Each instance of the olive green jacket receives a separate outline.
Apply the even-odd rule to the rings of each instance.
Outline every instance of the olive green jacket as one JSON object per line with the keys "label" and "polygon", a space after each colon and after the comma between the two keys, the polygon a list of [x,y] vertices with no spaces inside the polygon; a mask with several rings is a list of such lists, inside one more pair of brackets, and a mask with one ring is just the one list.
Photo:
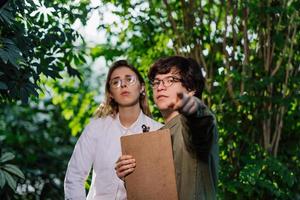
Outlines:
{"label": "olive green jacket", "polygon": [[207,200],[216,199],[216,193],[218,177],[218,138],[216,121],[213,115],[206,106],[202,106],[195,115],[187,117],[180,115],[177,116],[167,123],[163,128],[169,128],[171,133],[172,144],[177,186],[178,195],[180,200]]}

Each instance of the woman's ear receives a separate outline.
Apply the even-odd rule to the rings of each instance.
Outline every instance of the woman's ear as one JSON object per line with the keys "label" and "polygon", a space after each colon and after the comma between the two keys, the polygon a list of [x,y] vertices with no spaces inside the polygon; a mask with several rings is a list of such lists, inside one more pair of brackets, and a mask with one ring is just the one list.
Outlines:
{"label": "woman's ear", "polygon": [[142,96],[145,96],[145,85],[143,83],[141,86],[140,93]]}
{"label": "woman's ear", "polygon": [[140,93],[146,92],[145,91],[145,85],[143,83],[141,86]]}
{"label": "woman's ear", "polygon": [[109,98],[113,100],[114,99],[111,93],[112,92],[108,92]]}

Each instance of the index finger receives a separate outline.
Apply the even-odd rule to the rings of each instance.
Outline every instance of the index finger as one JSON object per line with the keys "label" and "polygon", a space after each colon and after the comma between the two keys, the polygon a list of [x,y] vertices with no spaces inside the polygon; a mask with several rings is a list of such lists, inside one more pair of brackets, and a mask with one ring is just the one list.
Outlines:
{"label": "index finger", "polygon": [[134,157],[131,155],[122,155],[122,157],[121,155],[117,161],[118,162],[129,159],[132,159]]}
{"label": "index finger", "polygon": [[173,107],[174,110],[181,110],[181,109],[184,105],[187,98],[187,95],[185,93],[181,92],[177,92],[177,97],[176,102]]}

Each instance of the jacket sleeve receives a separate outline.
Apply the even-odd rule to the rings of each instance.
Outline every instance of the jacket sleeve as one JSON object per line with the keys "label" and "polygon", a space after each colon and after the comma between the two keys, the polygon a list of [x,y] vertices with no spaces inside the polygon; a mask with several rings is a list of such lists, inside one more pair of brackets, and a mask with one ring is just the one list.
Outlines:
{"label": "jacket sleeve", "polygon": [[187,148],[196,154],[200,159],[204,161],[208,161],[209,154],[210,154],[213,149],[213,146],[216,146],[218,138],[216,121],[214,116],[206,105],[202,104],[201,105],[195,114],[190,116],[186,117],[186,124],[188,128],[188,133],[185,137]]}
{"label": "jacket sleeve", "polygon": [[87,126],[80,137],[75,146],[73,153],[69,162],[66,174],[64,183],[65,199],[76,200],[86,200],[85,188],[84,184],[87,177],[88,176],[94,160],[96,147],[96,140],[92,136],[91,132],[90,127]]}

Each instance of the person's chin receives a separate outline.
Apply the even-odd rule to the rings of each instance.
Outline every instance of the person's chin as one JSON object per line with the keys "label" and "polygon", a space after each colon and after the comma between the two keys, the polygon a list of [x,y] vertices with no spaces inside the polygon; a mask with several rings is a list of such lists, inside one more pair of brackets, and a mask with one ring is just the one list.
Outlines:
{"label": "person's chin", "polygon": [[131,99],[123,99],[123,102],[119,104],[122,105],[120,106],[127,107],[134,106],[134,105],[139,103],[138,98],[137,100]]}
{"label": "person's chin", "polygon": [[169,108],[168,104],[160,102],[161,103],[158,103],[156,104],[159,110],[163,111],[166,110],[170,110],[170,106]]}

